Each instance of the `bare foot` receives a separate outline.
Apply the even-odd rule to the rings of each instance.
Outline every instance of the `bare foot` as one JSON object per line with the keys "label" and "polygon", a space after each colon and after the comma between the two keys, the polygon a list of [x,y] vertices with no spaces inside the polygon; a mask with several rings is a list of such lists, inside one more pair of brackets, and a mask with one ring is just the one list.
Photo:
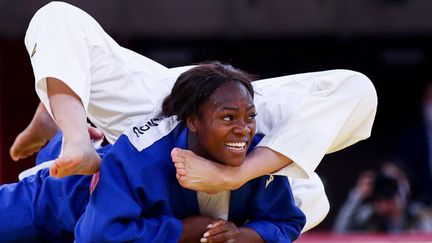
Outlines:
{"label": "bare foot", "polygon": [[59,129],[51,117],[46,111],[43,105],[39,105],[32,120],[28,126],[16,137],[14,142],[10,149],[10,154],[11,158],[15,161],[25,158],[39,151],[48,141],[51,137],[57,133]]}
{"label": "bare foot", "polygon": [[206,192],[209,193],[217,193],[223,191],[232,189],[230,184],[231,174],[236,168],[232,167],[228,167],[208,160],[197,155],[191,151],[177,148],[174,148],[171,153],[172,160],[176,168],[176,175],[179,182],[183,187],[193,190]]}
{"label": "bare foot", "polygon": [[77,143],[69,144],[65,142],[63,150],[60,156],[50,168],[50,175],[54,177],[60,178],[71,175],[91,175],[99,171],[100,167],[101,159],[91,144],[92,143]]}

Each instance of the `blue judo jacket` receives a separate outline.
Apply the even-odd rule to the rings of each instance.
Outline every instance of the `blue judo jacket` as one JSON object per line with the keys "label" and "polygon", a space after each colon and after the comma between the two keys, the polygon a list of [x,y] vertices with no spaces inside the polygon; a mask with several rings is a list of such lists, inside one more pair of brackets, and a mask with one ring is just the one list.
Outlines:
{"label": "blue judo jacket", "polygon": [[[187,129],[181,122],[177,123],[167,118],[150,126],[144,126],[150,121],[144,121],[135,125],[126,135],[122,135],[103,159],[100,177],[98,184],[83,215],[80,219],[75,230],[76,242],[177,242],[181,235],[182,229],[181,219],[199,214],[199,209],[196,192],[182,187],[176,179],[176,172],[170,156],[171,150],[175,147],[187,149]],[[295,206],[291,189],[287,177],[283,176],[263,176],[247,183],[237,190],[231,192],[229,215],[228,220],[238,225],[253,228],[266,242],[290,242],[297,239],[305,222],[305,215]],[[141,139],[145,140],[145,134],[152,131],[157,126],[164,127],[165,133],[158,132],[161,138],[155,142],[142,145]],[[254,147],[260,139],[257,135],[250,148]]]}

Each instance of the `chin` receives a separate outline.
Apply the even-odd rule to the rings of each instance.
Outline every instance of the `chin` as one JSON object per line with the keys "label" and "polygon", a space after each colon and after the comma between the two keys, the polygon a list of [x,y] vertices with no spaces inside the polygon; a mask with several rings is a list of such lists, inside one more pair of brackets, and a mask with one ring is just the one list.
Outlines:
{"label": "chin", "polygon": [[227,159],[225,164],[232,167],[237,167],[243,164],[244,161],[246,156],[244,156],[240,158],[236,157],[237,158],[231,158]]}

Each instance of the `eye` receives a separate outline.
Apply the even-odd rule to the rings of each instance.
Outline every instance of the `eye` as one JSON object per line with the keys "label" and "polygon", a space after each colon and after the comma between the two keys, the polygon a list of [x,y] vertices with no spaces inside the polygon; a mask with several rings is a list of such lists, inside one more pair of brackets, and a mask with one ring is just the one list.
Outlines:
{"label": "eye", "polygon": [[223,116],[222,120],[223,118],[223,120],[228,122],[233,121],[234,117],[233,115],[226,115],[224,116]]}
{"label": "eye", "polygon": [[254,114],[249,115],[248,119],[251,120],[255,120],[255,118],[257,115],[257,113],[252,113]]}

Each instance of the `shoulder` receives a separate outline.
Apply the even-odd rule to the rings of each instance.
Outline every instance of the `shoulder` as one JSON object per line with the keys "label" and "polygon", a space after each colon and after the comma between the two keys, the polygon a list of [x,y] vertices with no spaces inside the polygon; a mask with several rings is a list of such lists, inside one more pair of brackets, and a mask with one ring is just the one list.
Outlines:
{"label": "shoulder", "polygon": [[156,142],[173,134],[176,128],[179,124],[175,116],[169,117],[153,116],[149,116],[145,118],[136,122],[125,131],[124,134],[127,138],[128,141],[136,150],[141,151],[148,148]]}
{"label": "shoulder", "polygon": [[112,147],[109,153],[103,158],[111,164],[110,167],[115,166],[125,167],[133,170],[140,170],[137,168],[145,168],[157,164],[161,164],[160,161],[170,162],[170,152],[179,142],[184,140],[183,136],[179,136],[179,134],[183,134],[185,130],[181,123],[176,121],[176,117],[168,117],[164,118],[160,117],[149,117],[146,119],[140,120],[136,122],[123,133]]}
{"label": "shoulder", "polygon": [[171,158],[171,151],[179,142],[185,139],[178,134],[184,134],[185,129],[181,122],[177,122],[175,117],[168,117],[164,118],[158,117],[140,120],[136,122],[123,133],[112,147],[108,154],[104,158],[102,165],[107,170],[122,171],[132,177],[139,174],[142,175],[143,171],[151,170],[153,174],[160,173],[163,175],[167,173],[166,168],[172,165]]}

